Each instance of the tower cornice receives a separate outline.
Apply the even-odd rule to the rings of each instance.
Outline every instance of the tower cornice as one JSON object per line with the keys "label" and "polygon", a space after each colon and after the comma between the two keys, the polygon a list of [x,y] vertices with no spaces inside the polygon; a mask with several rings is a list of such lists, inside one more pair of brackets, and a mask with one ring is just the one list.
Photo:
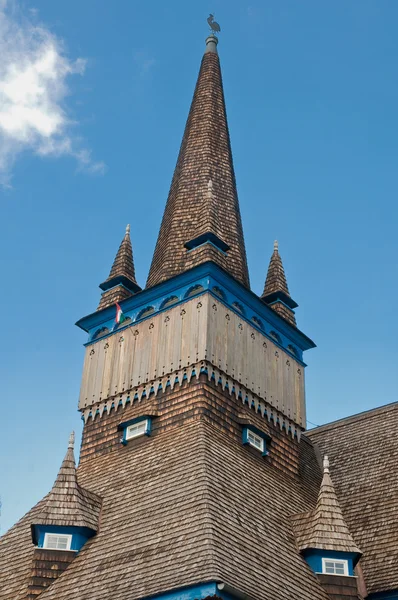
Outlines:
{"label": "tower cornice", "polygon": [[[256,328],[260,329],[253,317],[259,319],[266,327],[260,330],[268,336],[274,329],[280,335],[286,349],[290,342],[296,345],[300,351],[299,359],[302,360],[302,352],[315,347],[315,343],[296,327],[293,326],[268,306],[253,292],[246,288],[218,265],[209,261],[197,266],[155,286],[138,292],[133,296],[120,302],[124,314],[130,318],[131,322],[126,323],[126,327],[147,317],[139,317],[140,313],[147,307],[152,306],[154,309],[150,316],[165,310],[164,303],[170,296],[177,296],[176,305],[187,301],[187,294],[192,287],[196,285],[201,286],[200,294],[207,290],[215,295],[214,288],[219,287],[224,296],[220,295],[217,297],[227,306]],[[100,327],[108,328],[108,335],[112,334],[115,316],[115,306],[113,305],[85,316],[75,323],[78,327],[89,333],[88,345],[92,340],[93,335]],[[240,313],[234,303],[240,303],[245,309],[246,314]]]}

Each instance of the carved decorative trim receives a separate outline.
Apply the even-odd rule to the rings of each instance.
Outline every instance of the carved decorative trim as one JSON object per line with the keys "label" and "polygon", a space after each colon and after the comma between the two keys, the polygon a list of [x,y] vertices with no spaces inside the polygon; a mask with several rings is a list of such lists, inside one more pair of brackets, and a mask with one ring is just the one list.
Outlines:
{"label": "carved decorative trim", "polygon": [[267,420],[271,421],[287,434],[299,440],[303,429],[275,408],[254,394],[243,385],[212,365],[207,361],[201,361],[191,365],[187,368],[178,369],[163,377],[146,383],[97,404],[82,411],[82,416],[85,423],[91,418],[102,417],[104,412],[109,413],[112,409],[116,411],[120,408],[124,409],[126,404],[143,401],[157,395],[160,391],[169,389],[173,390],[175,386],[179,386],[184,382],[190,382],[193,378],[198,379],[199,375],[205,373],[209,381],[213,381],[217,385],[221,386],[223,391],[227,391],[231,395],[233,394]]}

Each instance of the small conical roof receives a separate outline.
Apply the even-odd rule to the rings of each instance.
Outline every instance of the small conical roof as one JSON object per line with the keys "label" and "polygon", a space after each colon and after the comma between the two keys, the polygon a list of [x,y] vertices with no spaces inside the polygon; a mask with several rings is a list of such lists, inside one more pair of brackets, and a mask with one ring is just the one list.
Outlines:
{"label": "small conical roof", "polygon": [[360,555],[361,551],[356,545],[345,522],[330,474],[328,457],[325,455],[323,463],[323,477],[319,492],[315,510],[305,514],[297,516],[294,520],[300,550],[313,549],[317,549],[346,552],[354,553]]}
{"label": "small conical roof", "polygon": [[249,277],[227,120],[220,64],[217,49],[218,38],[211,34],[206,41],[206,46],[171,186],[147,282],[148,288],[207,261],[215,262],[245,286],[249,287]]}
{"label": "small conical roof", "polygon": [[274,241],[274,248],[269,265],[262,298],[266,297],[277,292],[282,292],[290,297],[290,295],[283,265],[281,257],[279,253],[278,241]]}
{"label": "small conical roof", "polygon": [[136,281],[132,247],[130,236],[130,225],[127,225],[125,234],[120,245],[111,269],[109,276],[100,286],[103,291],[99,305],[98,310],[108,307],[129,297],[135,293],[141,290]]}
{"label": "small conical roof", "polygon": [[135,275],[135,271],[132,248],[130,233],[130,225],[127,225],[125,233],[116,255],[108,278],[107,278],[106,282],[110,282],[118,278],[123,277],[130,281],[133,284],[138,287]]}
{"label": "small conical roof", "polygon": [[261,297],[264,302],[268,305],[283,318],[292,325],[296,326],[295,314],[293,309],[297,307],[297,303],[291,298],[288,287],[284,269],[281,257],[279,253],[278,242],[274,241],[274,248],[269,265],[263,293]]}
{"label": "small conical roof", "polygon": [[74,435],[73,431],[70,437],[67,451],[58,474],[51,491],[46,497],[43,502],[43,506],[38,517],[33,525],[51,525],[85,527],[97,532],[101,500],[97,495],[84,489],[78,484],[74,454]]}

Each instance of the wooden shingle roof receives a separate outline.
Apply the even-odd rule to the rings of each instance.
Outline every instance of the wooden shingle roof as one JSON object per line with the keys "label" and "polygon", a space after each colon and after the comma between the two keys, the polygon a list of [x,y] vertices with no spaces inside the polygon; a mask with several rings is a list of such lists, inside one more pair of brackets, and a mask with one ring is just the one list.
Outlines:
{"label": "wooden shingle roof", "polygon": [[120,245],[111,269],[110,274],[106,281],[111,280],[118,276],[124,276],[137,285],[135,271],[130,233],[130,225],[127,225],[124,237]]}
{"label": "wooden shingle roof", "polygon": [[41,509],[32,525],[51,525],[85,527],[97,532],[98,526],[99,514],[101,506],[101,500],[96,494],[82,488],[78,483],[77,478],[73,447],[74,441],[74,434],[71,434],[67,451],[52,489],[41,505]]}
{"label": "wooden shingle roof", "polygon": [[279,251],[278,242],[274,241],[274,249],[270,260],[263,292],[261,298],[268,305],[292,325],[296,326],[295,312],[291,309],[298,305],[291,299],[289,291],[286,277],[281,257]]}
{"label": "wooden shingle roof", "polygon": [[115,303],[121,301],[130,296],[135,292],[140,290],[136,280],[135,271],[130,233],[130,225],[127,225],[125,234],[120,245],[110,271],[108,278],[99,286],[105,291],[102,295],[98,309],[102,309]]}
{"label": "wooden shingle roof", "polygon": [[396,434],[398,427],[398,403],[394,403],[311,430],[307,435],[330,457],[333,480],[346,523],[353,537],[363,553],[360,563],[363,571],[368,593],[398,589],[398,438]]}
{"label": "wooden shingle roof", "polygon": [[[208,581],[222,581],[245,592],[250,599],[285,600],[328,600],[315,576],[297,551],[290,521],[291,513],[306,509],[311,494],[307,485],[305,490],[298,479],[268,465],[265,461],[215,426],[201,419],[185,423],[182,427],[167,429],[137,445],[106,453],[83,464],[79,471],[79,478],[85,486],[103,497],[100,529],[97,534],[85,545],[65,572],[39,597],[43,600],[126,600],[135,600],[180,587]],[[11,576],[13,565],[5,559],[30,546],[26,534],[31,516],[27,516],[4,537],[3,555],[6,578]],[[19,565],[21,580],[29,573],[31,558],[22,556]],[[0,586],[0,600],[8,600],[14,596],[3,593]],[[20,590],[21,581],[14,580],[13,594]]]}
{"label": "wooden shingle roof", "polygon": [[293,520],[298,546],[301,551],[308,549],[320,549],[333,551],[337,551],[361,554],[353,539],[345,522],[329,471],[329,462],[327,457],[324,458],[324,473],[318,496],[316,508],[312,511],[301,515],[296,516]]}
{"label": "wooden shingle roof", "polygon": [[[215,262],[245,286],[249,288],[249,278],[240,212],[238,200],[219,60],[216,48],[217,38],[210,36],[208,46],[203,58],[165,210],[147,282],[147,287],[153,286],[197,265],[210,260]],[[196,239],[192,247],[185,246]]]}
{"label": "wooden shingle roof", "polygon": [[274,246],[269,265],[263,292],[262,295],[263,298],[276,292],[282,291],[288,296],[290,296],[289,290],[283,265],[279,252],[278,242],[274,241]]}

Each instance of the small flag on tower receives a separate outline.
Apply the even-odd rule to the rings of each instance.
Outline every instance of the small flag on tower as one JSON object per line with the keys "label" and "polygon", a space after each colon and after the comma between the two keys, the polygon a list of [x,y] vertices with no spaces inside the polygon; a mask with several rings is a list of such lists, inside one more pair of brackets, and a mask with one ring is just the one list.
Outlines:
{"label": "small flag on tower", "polygon": [[126,317],[123,312],[119,304],[117,302],[116,304],[116,312],[115,327],[120,324],[123,323],[126,319]]}

